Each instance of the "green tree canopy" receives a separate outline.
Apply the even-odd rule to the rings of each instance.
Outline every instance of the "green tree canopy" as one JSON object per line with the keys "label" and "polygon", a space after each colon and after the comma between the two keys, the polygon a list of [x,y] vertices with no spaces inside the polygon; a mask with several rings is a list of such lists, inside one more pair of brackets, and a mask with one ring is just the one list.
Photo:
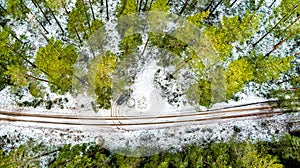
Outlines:
{"label": "green tree canopy", "polygon": [[49,81],[50,87],[52,91],[60,93],[64,93],[70,91],[71,91],[72,80],[74,79],[74,67],[73,67],[76,62],[78,55],[76,50],[74,46],[70,44],[66,45],[62,41],[51,38],[48,44],[46,46],[38,48],[37,54],[35,60],[36,65],[41,68],[41,69],[47,73],[46,76]]}

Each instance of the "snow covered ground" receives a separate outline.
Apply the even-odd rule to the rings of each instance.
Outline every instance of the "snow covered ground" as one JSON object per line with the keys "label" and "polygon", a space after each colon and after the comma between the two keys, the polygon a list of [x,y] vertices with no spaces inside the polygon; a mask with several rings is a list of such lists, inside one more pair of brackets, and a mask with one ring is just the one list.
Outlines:
{"label": "snow covered ground", "polygon": [[[212,141],[226,141],[233,136],[239,140],[245,139],[258,140],[270,140],[275,137],[278,137],[289,131],[286,123],[291,119],[299,117],[298,113],[294,115],[286,115],[276,116],[266,120],[231,120],[224,122],[215,121],[217,122],[204,125],[187,125],[179,127],[131,131],[120,130],[117,128],[106,132],[99,129],[88,130],[83,127],[70,128],[68,127],[58,129],[48,128],[38,128],[33,126],[27,127],[26,124],[8,124],[4,122],[0,122],[0,137],[8,136],[11,142],[5,142],[4,150],[8,150],[15,146],[17,146],[31,138],[37,141],[55,145],[61,145],[69,143],[73,144],[87,142],[95,142],[103,145],[107,148],[122,153],[119,149],[126,148],[127,155],[135,155],[128,151],[145,147],[150,152],[139,155],[150,155],[169,148],[179,149],[188,144],[198,143],[203,145]],[[54,100],[62,97],[69,99],[63,110],[59,106],[55,106],[50,110],[46,110],[42,107],[33,108],[31,107],[18,107],[15,102],[15,98],[10,93],[9,87],[0,92],[0,110],[42,113],[47,113],[104,116],[159,116],[165,114],[169,114],[195,111],[194,107],[188,104],[183,103],[185,96],[182,97],[183,101],[176,105],[171,105],[163,95],[161,90],[156,87],[154,81],[157,70],[162,68],[157,65],[155,60],[146,61],[139,69],[134,82],[130,87],[133,91],[130,101],[118,106],[115,102],[112,110],[101,110],[96,113],[93,111],[91,103],[94,99],[86,94],[75,96],[70,94],[60,95],[49,92],[49,100]],[[231,100],[227,103],[218,103],[212,106],[213,109],[249,103],[265,101],[266,100],[257,96],[257,89],[265,89],[255,87],[255,84],[251,84],[246,88],[237,94],[240,98],[240,102]],[[115,15],[111,15],[109,21],[105,22],[105,27],[107,35],[104,37],[107,43],[103,47],[104,50],[110,50],[119,53],[119,48],[120,36],[116,30],[117,20]],[[18,36],[24,33],[37,49],[47,43],[40,37],[36,37],[32,32],[30,27],[19,24],[17,21],[13,26]],[[252,49],[246,44],[236,44],[232,51],[233,56],[236,58],[249,52]],[[262,43],[256,49],[264,54],[271,49],[265,46],[272,46],[278,41],[271,36],[260,42]],[[274,54],[283,55],[287,53],[295,42],[291,41],[281,46]],[[259,32],[250,41],[255,41],[263,35],[266,31],[266,27],[262,26]],[[57,36],[58,27],[53,25],[46,27],[51,31],[49,35]],[[109,13],[113,14],[116,7],[117,1],[110,0]],[[245,13],[246,9],[240,7],[243,3],[242,1],[239,6],[235,5],[236,11],[241,14]],[[271,14],[271,9],[265,8],[260,9],[260,13],[267,15]],[[66,19],[62,14],[58,17],[64,28],[66,26]],[[105,20],[105,12],[101,13],[97,12],[97,16]],[[20,101],[32,100],[28,93]],[[235,126],[239,127],[241,131],[236,133],[233,128]],[[219,12],[226,11],[222,6],[216,10]],[[225,13],[219,16],[219,21],[223,15],[231,15],[234,13]],[[83,46],[82,50],[90,51],[88,46]],[[180,9],[171,9],[171,11],[177,11]],[[151,52],[147,49],[145,55]],[[100,10],[101,6],[94,9]],[[173,86],[177,83],[171,83]]]}

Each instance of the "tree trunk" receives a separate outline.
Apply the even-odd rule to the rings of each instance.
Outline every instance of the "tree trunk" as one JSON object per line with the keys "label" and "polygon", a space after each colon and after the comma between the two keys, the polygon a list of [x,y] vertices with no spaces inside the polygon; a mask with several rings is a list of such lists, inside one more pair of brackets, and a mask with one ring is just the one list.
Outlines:
{"label": "tree trunk", "polygon": [[260,0],[258,5],[256,9],[254,10],[257,11],[258,11],[262,5],[264,0]]}
{"label": "tree trunk", "polygon": [[294,24],[299,20],[300,20],[300,14],[291,24],[282,31],[281,32],[278,36],[280,37],[283,33],[284,32],[286,31]]}
{"label": "tree trunk", "polygon": [[294,11],[297,7],[299,5],[295,5],[297,6],[294,6],[293,10],[288,14],[287,14],[278,21],[268,32],[261,37],[258,41],[253,44],[253,48],[254,47],[262,40],[276,28],[280,23],[284,20],[284,21],[292,15]]}
{"label": "tree trunk", "polygon": [[[78,39],[80,43],[82,43],[82,39],[81,39],[77,30],[75,26],[74,29],[74,30]],[[65,11],[69,18],[69,13],[70,13],[67,9],[64,3],[63,2],[62,0],[61,2],[63,7]]]}
{"label": "tree trunk", "polygon": [[142,0],[140,0],[139,5],[138,13],[139,12],[140,14],[142,4]]}
{"label": "tree trunk", "polygon": [[213,3],[214,1],[215,0],[211,0],[209,4],[205,9],[204,11],[210,10],[209,9]]}
{"label": "tree trunk", "polygon": [[[271,53],[277,49],[285,42],[291,37],[295,34],[292,34],[290,35],[286,38],[275,45],[271,51],[264,56],[269,56]],[[297,22],[300,18],[300,16],[299,16],[284,30],[286,30],[291,26]]]}
{"label": "tree trunk", "polygon": [[62,27],[60,23],[57,19],[55,15],[51,9],[49,8],[51,14],[55,20],[61,30],[63,34],[65,33],[63,28]]}
{"label": "tree trunk", "polygon": [[66,5],[62,0],[61,1],[61,3],[67,15],[69,15],[70,12],[67,10]]}
{"label": "tree trunk", "polygon": [[209,14],[208,19],[212,14],[222,2],[224,0],[220,0],[218,3]]}
{"label": "tree trunk", "polygon": [[171,0],[168,0],[167,4],[168,6],[171,2]]}
{"label": "tree trunk", "polygon": [[10,44],[6,44],[7,49],[8,48],[13,52],[20,57],[26,62],[34,68],[38,68],[37,69],[42,71],[44,73],[48,75],[49,74],[38,67],[38,66],[26,58],[21,54],[12,48],[11,48]]}
{"label": "tree trunk", "polygon": [[153,0],[151,0],[150,4],[149,9],[150,10],[152,6]]}
{"label": "tree trunk", "polygon": [[33,79],[36,80],[44,82],[50,83],[48,80],[36,77],[33,76],[28,74],[24,74],[25,76]]}
{"label": "tree trunk", "polygon": [[46,33],[46,34],[50,33],[48,31],[40,21],[36,18],[34,13],[32,13],[32,12],[26,5],[23,1],[20,1],[23,7],[26,8],[35,19],[44,30]]}
{"label": "tree trunk", "polygon": [[0,3],[0,7],[4,12],[8,12],[7,11]]}
{"label": "tree trunk", "polygon": [[179,68],[175,68],[177,69],[172,73],[173,76],[178,73],[180,69],[182,69],[185,64],[192,60],[192,57],[189,57],[183,60],[184,62],[181,63],[178,67]]}
{"label": "tree trunk", "polygon": [[39,9],[45,18],[47,22],[51,25],[52,25],[50,21],[43,10],[42,9],[40,5],[35,1],[37,0],[32,0],[32,2],[35,6],[35,7]]}
{"label": "tree trunk", "polygon": [[82,0],[82,2],[84,6],[83,7],[85,16],[87,20],[88,26],[91,33],[91,27],[90,20],[88,16],[85,4],[84,0]]}
{"label": "tree trunk", "polygon": [[263,57],[268,57],[271,53],[278,49],[283,43],[287,41],[289,37],[286,38],[277,43],[270,52],[269,52]]}
{"label": "tree trunk", "polygon": [[91,0],[88,0],[90,7],[93,19],[93,20],[97,20],[96,19],[93,9],[92,5]]}
{"label": "tree trunk", "polygon": [[237,1],[238,0],[234,0],[230,5],[231,8]]}
{"label": "tree trunk", "polygon": [[104,1],[103,3],[104,0],[100,0],[100,5],[103,6],[104,5]]}
{"label": "tree trunk", "polygon": [[179,13],[179,15],[183,15],[182,14],[186,8],[189,2],[189,0],[186,0],[184,4],[184,5]]}
{"label": "tree trunk", "polygon": [[42,33],[42,35],[48,43],[49,40],[45,34],[39,29],[41,28],[39,28],[33,23],[32,22],[30,18],[28,17],[24,11],[18,8],[18,11],[19,9],[27,20],[24,20],[33,27],[37,29],[38,30],[41,35]]}
{"label": "tree trunk", "polygon": [[143,50],[141,55],[143,56],[144,53],[148,44],[150,37],[150,35],[149,35],[144,46]]}
{"label": "tree trunk", "polygon": [[[24,44],[23,41],[20,40],[13,31],[8,31],[10,35],[11,35],[19,42],[23,45]],[[4,31],[5,26],[4,28],[4,26],[0,24],[0,25]],[[9,30],[10,30],[10,29],[9,28]]]}
{"label": "tree trunk", "polygon": [[147,3],[148,5],[148,0],[146,0],[144,6],[143,11],[146,11]]}
{"label": "tree trunk", "polygon": [[258,5],[256,9],[252,12],[252,15],[251,15],[249,20],[253,20],[252,19],[255,13],[259,10],[262,5],[264,0],[260,0]]}
{"label": "tree trunk", "polygon": [[273,1],[269,7],[270,8],[273,6],[276,1],[277,0],[273,0]]}
{"label": "tree trunk", "polygon": [[82,43],[82,39],[81,39],[77,30],[75,26],[74,29],[76,33],[76,35],[80,43]]}
{"label": "tree trunk", "polygon": [[107,14],[106,20],[109,20],[109,13],[108,0],[104,0],[106,1],[106,16]]}

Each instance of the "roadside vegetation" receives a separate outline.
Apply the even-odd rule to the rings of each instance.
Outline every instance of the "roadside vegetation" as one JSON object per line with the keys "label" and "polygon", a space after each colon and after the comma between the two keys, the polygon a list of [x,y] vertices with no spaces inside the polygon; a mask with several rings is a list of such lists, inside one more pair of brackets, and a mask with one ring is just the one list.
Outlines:
{"label": "roadside vegetation", "polygon": [[178,151],[170,150],[150,156],[142,157],[132,157],[121,155],[115,153],[93,143],[85,144],[79,144],[72,146],[70,144],[60,147],[50,147],[43,144],[36,144],[32,141],[17,148],[8,153],[4,153],[0,149],[0,167],[40,167],[41,165],[49,167],[103,167],[138,168],[143,167],[152,168],[185,168],[208,167],[238,167],[247,168],[251,167],[262,168],[279,168],[283,167],[292,168],[300,166],[300,137],[290,135],[286,135],[277,141],[267,142],[253,142],[249,141],[237,142],[233,139],[228,142],[216,143],[211,143],[206,146],[189,145]]}

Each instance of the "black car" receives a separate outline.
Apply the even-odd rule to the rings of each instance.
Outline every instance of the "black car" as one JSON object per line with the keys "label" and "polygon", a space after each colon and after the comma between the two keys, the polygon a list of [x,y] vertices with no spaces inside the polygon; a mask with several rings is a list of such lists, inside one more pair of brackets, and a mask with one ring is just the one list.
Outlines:
{"label": "black car", "polygon": [[129,89],[127,90],[118,98],[116,102],[118,104],[116,105],[121,105],[126,101],[127,101],[130,96],[130,95],[132,91],[132,90]]}

